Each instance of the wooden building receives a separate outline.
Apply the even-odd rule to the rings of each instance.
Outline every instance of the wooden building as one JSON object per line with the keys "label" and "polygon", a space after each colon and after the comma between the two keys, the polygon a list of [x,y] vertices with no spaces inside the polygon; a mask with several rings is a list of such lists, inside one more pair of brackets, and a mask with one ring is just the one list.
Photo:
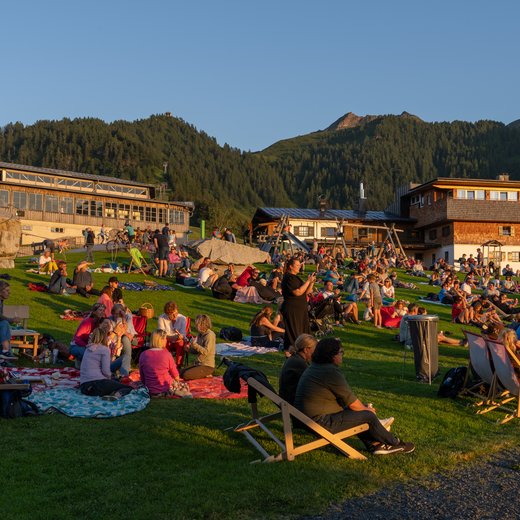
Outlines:
{"label": "wooden building", "polygon": [[135,228],[159,228],[168,223],[176,232],[179,239],[185,238],[189,229],[189,218],[193,207],[193,203],[169,202],[156,198],[156,190],[153,185],[115,178],[0,162],[0,210],[4,213],[16,214],[22,222],[22,246],[48,238],[81,237],[83,228],[91,227],[97,234],[103,224],[107,231],[114,228],[122,229],[127,219]]}
{"label": "wooden building", "polygon": [[378,246],[382,244],[387,236],[387,227],[395,225],[398,229],[402,229],[402,234],[399,235],[404,246],[411,237],[414,219],[382,211],[337,210],[331,209],[326,210],[293,208],[266,208],[257,208],[252,220],[253,233],[256,239],[266,236],[272,235],[281,218],[286,216],[291,227],[291,231],[296,237],[311,247],[315,238],[321,244],[335,244],[338,233],[342,234],[347,246],[354,249],[365,248],[373,242]]}
{"label": "wooden building", "polygon": [[520,182],[509,180],[509,176],[504,174],[495,179],[473,179],[439,178],[411,188],[400,197],[401,215],[415,219],[414,233],[417,241],[424,244],[422,250],[411,248],[410,252],[419,255],[423,255],[427,264],[441,257],[452,263],[460,258],[463,254],[476,256],[477,248],[482,248],[482,244],[493,240],[501,244],[501,258],[496,257],[499,251],[491,251],[485,261],[494,260],[496,264],[510,264],[514,270],[520,269]]}

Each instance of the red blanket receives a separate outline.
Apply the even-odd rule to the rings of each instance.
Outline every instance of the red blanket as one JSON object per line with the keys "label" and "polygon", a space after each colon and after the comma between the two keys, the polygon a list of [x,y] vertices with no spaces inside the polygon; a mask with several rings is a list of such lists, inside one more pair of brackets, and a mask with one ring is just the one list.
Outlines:
{"label": "red blanket", "polygon": [[[230,392],[225,388],[222,376],[213,376],[213,377],[196,380],[187,381],[193,397],[199,399],[226,399],[247,398],[247,385],[244,383],[241,388],[241,392],[238,394]],[[134,382],[140,381],[139,369],[131,372],[129,379]],[[176,396],[169,396],[172,398],[179,398]]]}

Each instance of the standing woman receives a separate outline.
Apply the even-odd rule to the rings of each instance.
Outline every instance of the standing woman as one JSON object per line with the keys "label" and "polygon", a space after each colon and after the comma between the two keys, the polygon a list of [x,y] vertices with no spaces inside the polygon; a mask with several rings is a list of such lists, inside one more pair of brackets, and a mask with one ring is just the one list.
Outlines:
{"label": "standing woman", "polygon": [[282,294],[284,301],[280,309],[283,319],[285,329],[284,342],[284,349],[287,354],[291,346],[295,344],[296,338],[302,334],[310,334],[310,327],[307,304],[307,295],[312,291],[316,278],[316,273],[310,274],[305,282],[298,277],[298,273],[300,272],[301,264],[297,258],[292,258],[288,260],[285,273],[281,284]]}
{"label": "standing woman", "polygon": [[202,314],[197,316],[195,320],[195,324],[198,331],[197,337],[191,340],[190,344],[185,346],[185,350],[190,353],[197,355],[197,359],[194,365],[189,366],[182,370],[180,375],[185,380],[201,379],[212,376],[215,368],[216,338],[215,334],[211,329],[212,324],[210,318],[206,315]]}

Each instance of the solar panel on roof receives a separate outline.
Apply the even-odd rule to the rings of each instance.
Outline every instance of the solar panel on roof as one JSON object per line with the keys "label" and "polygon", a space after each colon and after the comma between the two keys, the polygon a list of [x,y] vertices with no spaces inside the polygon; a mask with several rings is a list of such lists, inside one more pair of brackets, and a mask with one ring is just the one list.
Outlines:
{"label": "solar panel on roof", "polygon": [[274,208],[269,207],[265,208],[258,208],[264,213],[271,218],[280,218],[284,215],[288,215],[291,218],[296,219],[300,218],[310,220],[349,220],[380,221],[408,221],[411,219],[382,211],[369,211],[362,213],[356,210],[328,210],[321,214],[318,209],[306,208]]}

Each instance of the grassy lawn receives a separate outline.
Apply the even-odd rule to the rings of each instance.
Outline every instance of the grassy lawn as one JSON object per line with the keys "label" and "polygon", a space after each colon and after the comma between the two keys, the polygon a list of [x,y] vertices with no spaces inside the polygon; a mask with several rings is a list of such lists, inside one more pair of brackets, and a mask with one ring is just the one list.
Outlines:
{"label": "grassy lawn", "polygon": [[[0,476],[3,519],[120,518],[275,518],[317,513],[338,502],[408,479],[414,479],[518,442],[519,427],[518,420],[499,427],[495,422],[499,414],[476,415],[467,407],[468,401],[440,399],[436,395],[440,378],[431,386],[416,383],[411,354],[403,367],[403,349],[392,340],[395,330],[377,330],[369,323],[335,330],[346,346],[346,376],[361,400],[373,402],[380,416],[396,416],[394,430],[398,436],[416,443],[416,453],[407,456],[371,457],[362,462],[349,460],[331,449],[316,450],[300,457],[293,463],[249,464],[259,456],[242,435],[224,431],[249,417],[246,400],[153,400],[144,412],[108,420],[85,420],[56,415],[0,423],[3,441]],[[11,274],[12,295],[7,304],[31,304],[30,327],[68,342],[78,323],[60,320],[58,315],[66,308],[87,310],[96,298],[85,299],[79,296],[63,297],[28,291],[27,282],[42,281],[44,277],[26,272],[26,260],[20,260]],[[211,315],[216,333],[224,326],[235,325],[247,333],[249,320],[258,307],[216,300],[207,292],[177,288],[174,292],[127,292],[124,300],[134,310],[144,302],[152,303],[158,316],[166,300],[175,299],[183,313],[193,317],[200,311]],[[283,362],[281,353],[248,358],[246,363],[264,371],[276,386],[278,372]],[[440,345],[441,374],[449,368],[467,364],[467,348]],[[461,339],[460,326],[450,323],[450,307],[431,305],[428,310],[441,316],[441,327]],[[398,290],[398,296],[413,301],[430,291],[429,285],[419,285],[417,290]],[[96,286],[101,288],[111,274],[95,274]],[[118,275],[121,281],[142,281],[142,275]],[[69,272],[81,255],[68,254]],[[97,264],[109,259],[104,255],[96,253]],[[400,275],[400,279],[417,282],[422,280]],[[261,409],[267,411],[270,406],[261,402]],[[150,331],[156,324],[155,318],[149,326]],[[355,438],[351,444],[362,447]]]}

